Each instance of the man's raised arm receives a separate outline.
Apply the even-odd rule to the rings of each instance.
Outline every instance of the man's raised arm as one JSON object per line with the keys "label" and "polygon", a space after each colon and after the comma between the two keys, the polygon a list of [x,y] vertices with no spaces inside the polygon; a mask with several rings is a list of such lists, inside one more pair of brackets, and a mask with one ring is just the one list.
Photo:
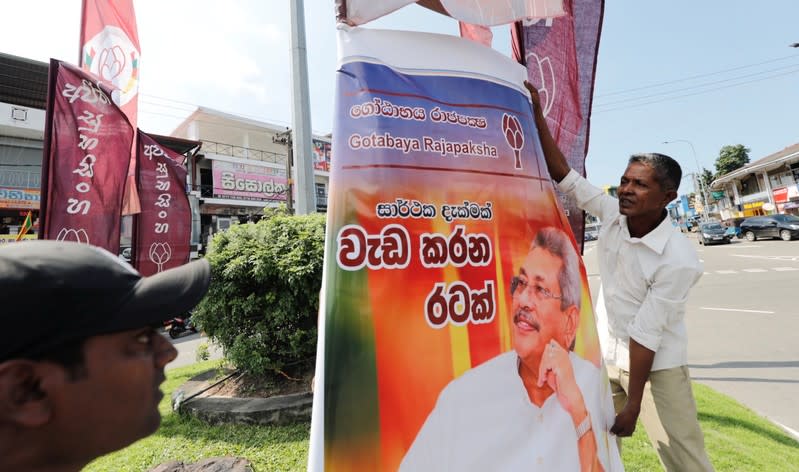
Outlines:
{"label": "man's raised arm", "polygon": [[532,98],[534,118],[540,139],[546,163],[551,177],[557,182],[563,180],[571,169],[565,157],[558,147],[549,130],[540,102],[540,97],[536,89],[529,82],[525,81],[524,85],[530,93]]}

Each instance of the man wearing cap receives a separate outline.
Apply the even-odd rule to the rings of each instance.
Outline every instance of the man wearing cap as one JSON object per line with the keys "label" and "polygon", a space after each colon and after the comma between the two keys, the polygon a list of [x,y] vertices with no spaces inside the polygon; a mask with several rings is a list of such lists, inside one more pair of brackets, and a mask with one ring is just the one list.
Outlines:
{"label": "man wearing cap", "polygon": [[163,396],[158,387],[165,379],[164,366],[176,357],[176,349],[155,330],[162,322],[191,309],[201,300],[208,288],[210,271],[207,260],[196,261],[146,278],[105,250],[72,242],[30,241],[0,247],[0,318],[3,324],[4,339],[0,343],[0,470],[39,471],[49,470],[77,471],[98,456],[120,449],[154,432],[160,423],[158,404]]}

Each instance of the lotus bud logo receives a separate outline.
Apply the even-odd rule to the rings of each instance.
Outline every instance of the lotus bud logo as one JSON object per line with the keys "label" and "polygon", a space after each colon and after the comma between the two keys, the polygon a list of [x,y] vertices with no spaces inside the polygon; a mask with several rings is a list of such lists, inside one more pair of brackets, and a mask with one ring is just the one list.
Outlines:
{"label": "lotus bud logo", "polygon": [[149,257],[150,261],[157,265],[157,272],[163,272],[163,265],[170,260],[172,253],[171,246],[167,243],[152,243],[149,249]]}
{"label": "lotus bud logo", "polygon": [[515,169],[523,169],[520,154],[520,152],[524,145],[524,135],[519,121],[516,117],[505,113],[502,120],[503,131],[506,141],[514,152],[515,158]]}
{"label": "lotus bud logo", "polygon": [[528,79],[538,91],[541,102],[543,114],[546,117],[552,109],[556,94],[556,88],[555,75],[550,57],[540,57],[534,53],[527,54],[528,74]]}
{"label": "lotus bud logo", "polygon": [[85,229],[62,228],[57,235],[56,238],[57,241],[72,241],[77,242],[83,244],[90,244],[89,237]]}

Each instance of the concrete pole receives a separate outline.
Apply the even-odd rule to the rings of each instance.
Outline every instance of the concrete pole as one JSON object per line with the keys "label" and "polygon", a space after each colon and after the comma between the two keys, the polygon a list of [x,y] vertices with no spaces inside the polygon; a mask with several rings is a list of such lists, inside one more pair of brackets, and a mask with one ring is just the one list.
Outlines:
{"label": "concrete pole", "polygon": [[295,209],[296,214],[306,214],[316,212],[314,185],[314,178],[311,155],[312,143],[312,135],[309,94],[306,47],[305,40],[304,7],[304,0],[290,0],[291,23],[292,97],[293,95],[292,110],[293,152],[294,166],[296,170],[296,177],[297,199]]}

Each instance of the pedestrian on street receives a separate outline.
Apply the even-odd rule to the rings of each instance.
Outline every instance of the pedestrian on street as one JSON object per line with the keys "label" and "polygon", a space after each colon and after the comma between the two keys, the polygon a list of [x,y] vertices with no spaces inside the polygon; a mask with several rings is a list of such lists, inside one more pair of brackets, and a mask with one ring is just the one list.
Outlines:
{"label": "pedestrian on street", "polygon": [[666,205],[675,199],[682,174],[679,164],[668,156],[653,153],[632,155],[620,180],[617,199],[608,195],[571,169],[549,131],[537,91],[531,84],[524,82],[532,97],[534,117],[548,170],[560,190],[574,200],[578,207],[598,217],[603,224],[598,242],[601,288],[596,307],[599,336],[612,387],[617,416],[611,432],[621,437],[632,436],[639,416],[665,470],[670,471],[713,471],[705,450],[703,434],[700,428],[687,365],[687,331],[685,321],[685,305],[691,288],[704,272],[693,245],[669,221]]}
{"label": "pedestrian on street", "polygon": [[0,320],[3,326],[0,348],[0,471],[78,471],[95,458],[124,447],[154,432],[160,423],[158,405],[163,395],[158,386],[165,380],[164,366],[176,357],[177,351],[157,330],[163,321],[193,308],[209,289],[210,269],[206,260],[197,261],[144,278],[130,266],[105,250],[72,242],[46,241],[28,241],[0,247]]}

